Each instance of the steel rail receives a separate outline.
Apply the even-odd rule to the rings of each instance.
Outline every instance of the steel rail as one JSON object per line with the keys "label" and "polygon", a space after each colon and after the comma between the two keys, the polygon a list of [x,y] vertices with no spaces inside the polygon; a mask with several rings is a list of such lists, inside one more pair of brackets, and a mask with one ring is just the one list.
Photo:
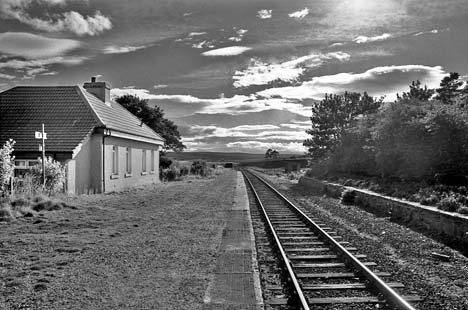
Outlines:
{"label": "steel rail", "polygon": [[288,274],[294,286],[295,292],[299,299],[301,305],[304,310],[310,310],[307,299],[304,294],[301,286],[298,280],[285,251],[275,230],[261,201],[250,179],[246,173],[244,174],[251,188],[256,200],[259,205],[263,215],[276,242],[278,248],[282,258],[283,262],[287,268]]}
{"label": "steel rail", "polygon": [[315,230],[325,237],[332,247],[336,249],[346,261],[361,273],[385,298],[390,304],[400,310],[417,310],[405,300],[374,273],[368,268],[351,253],[347,250],[325,231],[320,227],[301,210],[297,207],[287,198],[277,190],[264,179],[257,174],[251,171],[248,172],[256,177],[282,199],[311,226]]}

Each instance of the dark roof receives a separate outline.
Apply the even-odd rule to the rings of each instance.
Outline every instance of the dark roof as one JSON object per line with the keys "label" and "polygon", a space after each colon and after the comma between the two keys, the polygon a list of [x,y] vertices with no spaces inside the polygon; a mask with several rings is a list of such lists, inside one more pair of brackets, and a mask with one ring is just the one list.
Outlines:
{"label": "dark roof", "polygon": [[93,95],[78,86],[19,86],[0,93],[0,145],[10,138],[16,140],[15,151],[37,151],[40,140],[34,138],[34,131],[41,131],[41,124],[44,123],[47,134],[46,150],[58,152],[71,152],[96,128],[106,128],[163,142],[161,137],[146,125],[141,126],[141,121],[119,104],[112,102],[110,107]]}

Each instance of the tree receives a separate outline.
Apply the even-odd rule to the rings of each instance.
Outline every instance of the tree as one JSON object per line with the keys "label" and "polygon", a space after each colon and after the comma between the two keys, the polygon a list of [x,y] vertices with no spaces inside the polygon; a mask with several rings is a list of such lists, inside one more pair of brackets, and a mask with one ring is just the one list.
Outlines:
{"label": "tree", "polygon": [[275,159],[279,158],[279,153],[276,149],[272,149],[270,148],[266,151],[265,156],[265,158],[270,159]]}
{"label": "tree", "polygon": [[160,107],[156,106],[152,108],[147,105],[148,100],[142,99],[136,96],[127,94],[115,99],[115,101],[124,107],[152,129],[159,134],[165,139],[164,150],[172,150],[178,152],[182,151],[185,147],[181,141],[181,137],[177,127],[174,122],[164,117],[164,112]]}
{"label": "tree", "polygon": [[459,81],[459,74],[455,72],[451,72],[450,75],[443,78],[440,84],[440,88],[436,89],[437,94],[438,95],[434,98],[446,104],[453,104],[456,97],[462,92],[459,88],[463,85],[463,81]]}
{"label": "tree", "polygon": [[398,100],[410,100],[415,99],[423,101],[427,101],[434,95],[435,91],[434,89],[428,89],[426,84],[423,89],[421,86],[421,83],[418,79],[415,83],[413,80],[411,85],[409,85],[410,90],[409,92],[405,92],[400,96],[398,93],[397,96]]}
{"label": "tree", "polygon": [[380,108],[384,98],[376,99],[372,98],[366,92],[362,95],[359,93],[350,93],[346,92],[342,95],[338,95],[326,94],[324,99],[312,106],[312,115],[311,117],[312,127],[305,132],[312,136],[304,141],[303,145],[309,148],[309,154],[315,158],[323,158],[330,154],[338,144],[345,130],[352,126],[357,119],[363,116],[374,113]]}

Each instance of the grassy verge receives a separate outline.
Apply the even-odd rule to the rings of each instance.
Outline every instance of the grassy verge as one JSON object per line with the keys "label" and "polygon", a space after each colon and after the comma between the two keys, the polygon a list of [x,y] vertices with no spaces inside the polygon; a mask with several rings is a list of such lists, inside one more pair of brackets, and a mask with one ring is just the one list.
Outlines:
{"label": "grassy verge", "polygon": [[185,309],[201,309],[203,296],[211,273],[214,268],[221,231],[225,221],[225,212],[234,199],[235,172],[226,170],[212,179],[190,179],[131,190],[125,192],[106,195],[80,196],[71,202],[77,209],[64,209],[46,212],[40,211],[36,217],[22,217],[17,220],[0,224],[0,254],[2,261],[0,268],[0,309]]}

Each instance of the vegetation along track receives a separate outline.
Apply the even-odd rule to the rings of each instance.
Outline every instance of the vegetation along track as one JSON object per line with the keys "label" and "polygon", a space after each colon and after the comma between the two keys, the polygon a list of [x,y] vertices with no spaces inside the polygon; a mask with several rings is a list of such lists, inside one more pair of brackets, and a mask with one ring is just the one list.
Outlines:
{"label": "vegetation along track", "polygon": [[405,289],[401,283],[385,282],[380,278],[390,278],[391,274],[379,272],[376,264],[372,262],[361,262],[367,258],[362,254],[357,254],[358,249],[352,247],[328,227],[323,226],[318,219],[309,217],[258,175],[251,171],[242,170],[249,186],[250,202],[258,206],[257,210],[252,207],[252,213],[265,302],[268,309],[381,309],[416,309],[408,303],[421,300],[418,296],[400,296],[397,291]]}

